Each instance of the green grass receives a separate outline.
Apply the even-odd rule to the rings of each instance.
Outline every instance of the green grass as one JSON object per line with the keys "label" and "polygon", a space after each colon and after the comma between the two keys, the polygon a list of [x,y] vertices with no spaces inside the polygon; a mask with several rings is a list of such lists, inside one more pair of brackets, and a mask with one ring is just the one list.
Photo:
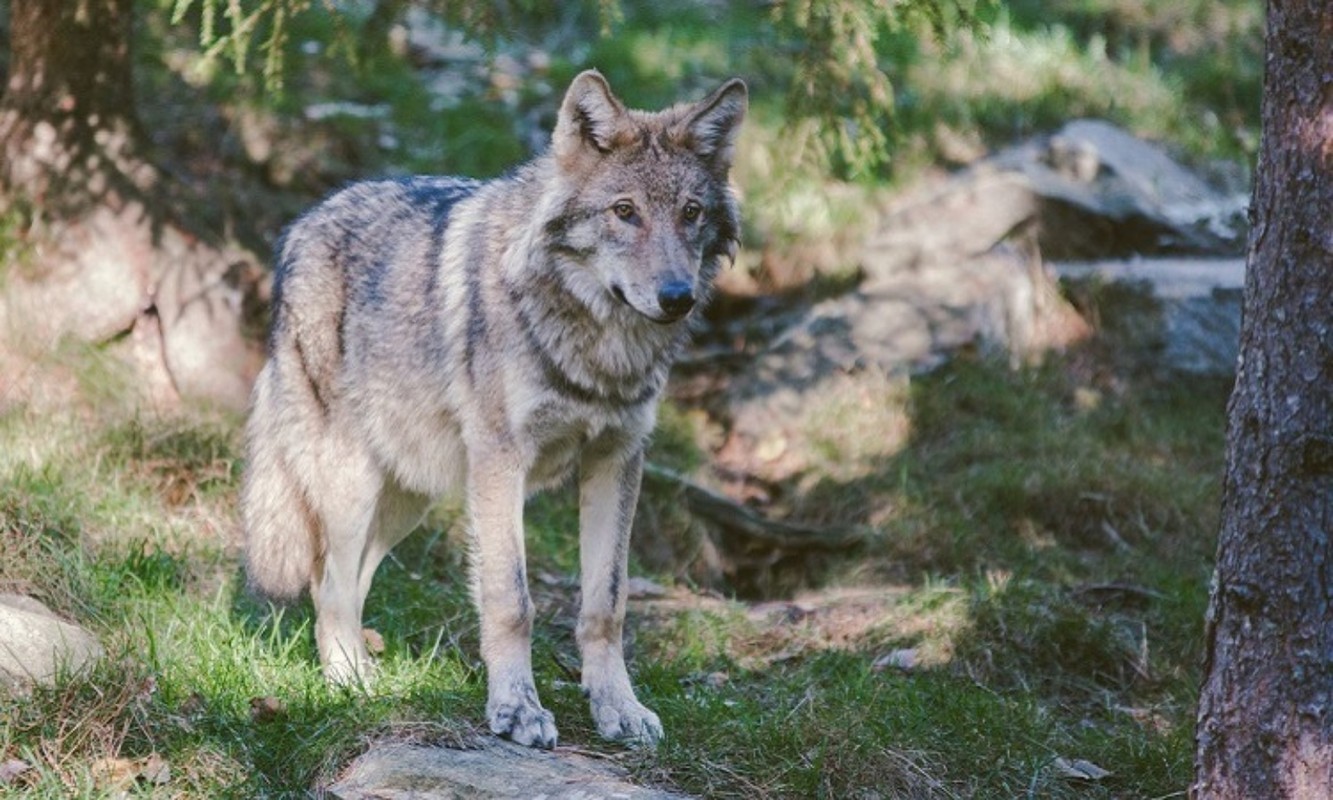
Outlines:
{"label": "green grass", "polygon": [[[1074,402],[1078,364],[1062,360],[1034,371],[966,360],[912,383],[906,397],[914,431],[907,447],[860,476],[812,493],[860,520],[871,543],[822,572],[824,585],[861,593],[842,605],[807,594],[808,616],[774,621],[743,603],[700,596],[675,611],[635,605],[631,656],[642,698],[660,713],[670,736],[656,753],[629,753],[597,739],[573,676],[572,589],[563,582],[533,582],[539,612],[535,664],[544,702],[556,712],[563,743],[616,754],[641,778],[707,796],[848,797],[875,790],[899,797],[1161,797],[1182,790],[1188,781],[1196,664],[1215,514],[1223,387],[1206,382],[1141,379],[1093,408]],[[156,419],[129,411],[19,409],[0,419],[0,523],[6,555],[0,585],[36,595],[100,634],[109,654],[94,672],[0,704],[0,758],[19,758],[34,767],[11,789],[31,797],[108,796],[115,788],[99,770],[99,758],[139,764],[155,753],[171,767],[162,786],[139,779],[136,795],[272,796],[301,793],[380,737],[457,743],[483,730],[484,680],[453,513],[442,512],[387,560],[371,594],[365,623],[384,637],[383,679],[370,697],[326,687],[318,674],[307,604],[277,611],[246,596],[236,560],[234,509],[240,457],[236,419]],[[532,503],[528,519],[532,574],[574,575],[576,514],[568,493]],[[665,462],[690,467],[689,416],[668,408],[658,443]],[[1061,777],[1056,762],[1084,758],[1114,773],[1095,784]],[[913,670],[874,669],[875,658],[905,648],[918,655]],[[281,703],[275,714],[255,715],[251,704],[269,696]],[[1101,522],[1116,528],[1123,545],[1106,537]]]}

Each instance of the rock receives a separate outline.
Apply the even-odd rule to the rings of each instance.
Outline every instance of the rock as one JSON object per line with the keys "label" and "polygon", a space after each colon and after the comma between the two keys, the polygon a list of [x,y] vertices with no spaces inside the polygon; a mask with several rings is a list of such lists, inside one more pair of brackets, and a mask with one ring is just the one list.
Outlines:
{"label": "rock", "polygon": [[626,595],[628,599],[647,599],[664,597],[668,595],[668,589],[653,581],[639,576],[631,576],[628,582]]}
{"label": "rock", "polygon": [[[1089,336],[1092,330],[1063,296],[1052,261],[1171,254],[1216,257],[1240,252],[1245,198],[1219,191],[1154,146],[1100,120],[1076,120],[1051,136],[1037,137],[884,206],[862,241],[848,254],[866,278],[854,291],[813,304],[744,364],[727,388],[728,437],[717,458],[724,472],[770,484],[795,479],[812,468],[808,454],[822,448],[855,473],[858,449],[867,461],[893,454],[906,440],[909,430],[905,414],[891,411],[904,393],[894,385],[903,375],[932,368],[962,349],[1003,353],[1014,365],[1031,362]],[[1198,372],[1229,371],[1235,355],[1239,297],[1232,282],[1210,283],[1202,278],[1169,277],[1173,270],[1190,272],[1183,257],[1157,263],[1152,282],[1161,305],[1161,357],[1169,367]],[[828,442],[826,432],[838,426],[872,432],[876,453],[854,442]]]}
{"label": "rock", "polygon": [[1197,374],[1228,376],[1234,374],[1239,342],[1245,263],[1242,258],[1220,259],[1157,258],[1055,265],[1057,272],[1066,280],[1112,283],[1141,292],[1150,302],[1151,311],[1147,318],[1124,323],[1136,327],[1135,339],[1148,342],[1153,364],[1167,369]]}
{"label": "rock", "polygon": [[[1247,195],[1216,190],[1199,176],[1170,158],[1162,149],[1102,120],[1075,120],[1050,137],[1039,137],[1000,153],[977,169],[1020,179],[1030,195],[1025,205],[1032,209],[1043,255],[1049,259],[1080,259],[1158,254],[1234,255],[1243,248]],[[973,179],[965,173],[959,178],[965,182]]]}
{"label": "rock", "polygon": [[[984,237],[954,244],[923,243],[918,256],[930,262],[879,270],[867,267],[868,278],[857,291],[816,303],[802,319],[778,337],[733,379],[727,407],[731,415],[729,439],[717,458],[726,470],[780,482],[808,470],[807,456],[828,440],[830,417],[841,427],[856,429],[860,444],[839,444],[840,461],[853,473],[859,463],[894,455],[911,435],[906,408],[906,374],[934,368],[962,347],[1003,353],[1015,364],[1038,360],[1043,353],[1064,347],[1088,335],[1089,327],[1060,293],[1054,274],[1021,247],[982,245]],[[765,444],[780,434],[785,445],[780,452]],[[996,224],[991,232],[1003,237],[1003,224]]]}
{"label": "rock", "polygon": [[5,287],[4,298],[11,331],[21,331],[25,339],[37,344],[53,344],[65,334],[86,341],[104,341],[129,329],[137,317],[152,304],[152,232],[139,221],[146,211],[135,203],[122,208],[97,207],[76,222],[62,228],[49,253],[44,253],[40,265],[16,271]]}
{"label": "rock", "polygon": [[154,309],[160,321],[162,347],[167,375],[183,398],[206,401],[237,411],[247,407],[251,386],[263,363],[262,349],[246,328],[250,307],[259,293],[260,274],[252,255],[232,245],[213,247],[177,235],[163,235],[158,246],[159,259],[171,265],[162,271],[154,295]]}
{"label": "rock", "polygon": [[0,764],[0,787],[16,782],[22,775],[32,769],[31,765],[24,761],[17,759],[8,759]]}
{"label": "rock", "polygon": [[1067,759],[1063,757],[1057,757],[1052,763],[1051,767],[1058,776],[1065,779],[1083,782],[1098,782],[1113,776],[1113,773],[1085,759]]}
{"label": "rock", "polygon": [[449,28],[441,18],[425,9],[412,6],[389,32],[390,47],[397,55],[408,57],[417,67],[437,67],[460,63],[466,64],[483,61],[487,52],[480,44],[466,40],[461,31]]}
{"label": "rock", "polygon": [[1094,182],[1108,172],[1111,180],[1118,182],[1145,212],[1159,216],[1184,229],[1199,225],[1207,235],[1217,237],[1215,242],[1205,242],[1204,248],[1214,244],[1227,251],[1242,243],[1240,235],[1248,202],[1248,193],[1228,194],[1216,189],[1194,172],[1174,161],[1160,147],[1140,139],[1105,121],[1088,119],[1071,121],[1048,143],[1053,156],[1059,148],[1073,147],[1092,156],[1097,169],[1093,176]]}
{"label": "rock", "polygon": [[84,628],[61,619],[39,601],[27,596],[12,594],[0,594],[0,683],[12,689],[20,689],[33,682],[47,683],[64,671],[81,672],[102,656],[103,651],[96,638]]}
{"label": "rock", "polygon": [[262,349],[248,327],[261,297],[262,272],[255,257],[235,244],[213,244],[152,214],[140,203],[128,203],[121,209],[99,206],[64,228],[58,240],[32,268],[16,272],[0,293],[0,348],[33,352],[52,351],[63,336],[104,347],[123,359],[142,397],[158,408],[173,405],[182,399],[197,400],[234,410],[246,407],[250,387],[262,364]]}
{"label": "rock", "polygon": [[627,781],[624,771],[610,763],[566,750],[540,751],[493,739],[484,739],[476,749],[459,749],[401,744],[383,744],[374,747],[347,766],[341,779],[326,788],[327,796],[341,800],[485,800],[489,798],[544,798],[548,800],[593,800],[599,798],[624,798],[628,800],[678,800],[685,795],[635,785]]}
{"label": "rock", "polygon": [[1216,190],[1195,174],[1169,158],[1163,150],[1103,121],[1078,119],[1051,136],[1033,138],[974,165],[941,183],[899,198],[886,207],[864,245],[862,259],[869,274],[878,275],[931,265],[952,256],[982,254],[1018,231],[1033,230],[1042,258],[1049,260],[1076,260],[1158,254],[1234,255],[1242,252],[1247,195]]}
{"label": "rock", "polygon": [[891,669],[899,670],[905,672],[911,672],[917,665],[919,659],[917,650],[913,648],[901,648],[889,652],[878,657],[871,664],[872,671],[881,672]]}

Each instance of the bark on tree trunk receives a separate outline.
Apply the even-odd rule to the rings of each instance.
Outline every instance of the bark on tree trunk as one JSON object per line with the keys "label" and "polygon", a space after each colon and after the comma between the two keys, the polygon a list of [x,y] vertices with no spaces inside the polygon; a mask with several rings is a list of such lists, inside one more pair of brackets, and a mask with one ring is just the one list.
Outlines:
{"label": "bark on tree trunk", "polygon": [[169,202],[162,178],[145,155],[134,110],[131,38],[134,0],[12,0],[10,70],[0,108],[0,213],[16,219],[30,252],[23,264],[5,266],[0,324],[0,350],[43,350],[65,335],[98,343],[114,340],[136,368],[136,380],[143,394],[158,403],[173,404],[182,397],[196,397],[235,407],[243,406],[259,361],[257,348],[244,337],[242,321],[259,272],[252,256],[240,248],[194,230],[188,210]]}
{"label": "bark on tree trunk", "polygon": [[1333,796],[1333,45],[1333,6],[1323,0],[1270,0],[1268,5],[1267,60],[1262,118],[1263,135],[1254,194],[1238,377],[1229,408],[1227,459],[1217,568],[1207,624],[1207,645],[1196,737],[1194,798],[1325,798]]}
{"label": "bark on tree trunk", "polygon": [[[130,181],[133,188],[119,187],[121,196],[142,187],[153,175],[138,158],[130,62],[133,0],[15,0],[11,21],[11,66],[0,117],[0,185],[22,189],[22,193],[60,206],[54,209],[66,215],[83,210],[114,187],[105,185],[105,176]],[[115,167],[128,168],[131,174],[120,173]]]}

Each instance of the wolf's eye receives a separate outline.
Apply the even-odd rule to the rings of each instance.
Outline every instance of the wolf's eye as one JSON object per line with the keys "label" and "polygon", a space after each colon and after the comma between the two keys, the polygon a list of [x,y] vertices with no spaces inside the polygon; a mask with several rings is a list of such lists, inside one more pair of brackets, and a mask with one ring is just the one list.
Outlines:
{"label": "wolf's eye", "polygon": [[683,218],[688,222],[694,222],[699,218],[702,212],[702,208],[697,202],[691,201],[686,203],[682,211]]}
{"label": "wolf's eye", "polygon": [[630,201],[619,201],[612,205],[612,210],[615,215],[622,220],[631,220],[635,215],[635,207]]}

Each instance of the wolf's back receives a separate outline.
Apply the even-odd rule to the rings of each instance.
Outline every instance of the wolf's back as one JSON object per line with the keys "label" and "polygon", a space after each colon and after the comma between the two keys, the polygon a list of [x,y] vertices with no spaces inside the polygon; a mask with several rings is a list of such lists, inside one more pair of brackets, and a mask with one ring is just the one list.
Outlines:
{"label": "wolf's back", "polygon": [[[418,177],[404,180],[359,182],[339,191],[302,216],[289,228],[278,248],[274,279],[273,313],[269,344],[271,359],[281,358],[284,344],[299,348],[298,356],[319,391],[330,391],[345,348],[344,336],[349,303],[361,307],[373,302],[383,285],[389,282],[388,271],[414,270],[423,275],[439,266],[419,258],[428,241],[442,236],[454,204],[475,192],[478,182],[452,178]],[[413,257],[404,259],[404,251],[413,251]]]}
{"label": "wolf's back", "polygon": [[388,270],[415,269],[425,272],[438,266],[427,263],[404,264],[397,257],[407,243],[441,236],[453,205],[476,189],[476,182],[444,178],[415,178],[406,180],[357,183],[333,195],[302,216],[287,231],[278,247],[267,363],[256,382],[247,429],[249,459],[242,488],[241,513],[245,533],[247,572],[252,589],[276,599],[293,599],[306,589],[325,551],[323,525],[306,487],[329,477],[324,473],[339,466],[320,458],[317,443],[330,436],[340,400],[339,376],[349,347],[345,339],[351,316],[370,314]]}

